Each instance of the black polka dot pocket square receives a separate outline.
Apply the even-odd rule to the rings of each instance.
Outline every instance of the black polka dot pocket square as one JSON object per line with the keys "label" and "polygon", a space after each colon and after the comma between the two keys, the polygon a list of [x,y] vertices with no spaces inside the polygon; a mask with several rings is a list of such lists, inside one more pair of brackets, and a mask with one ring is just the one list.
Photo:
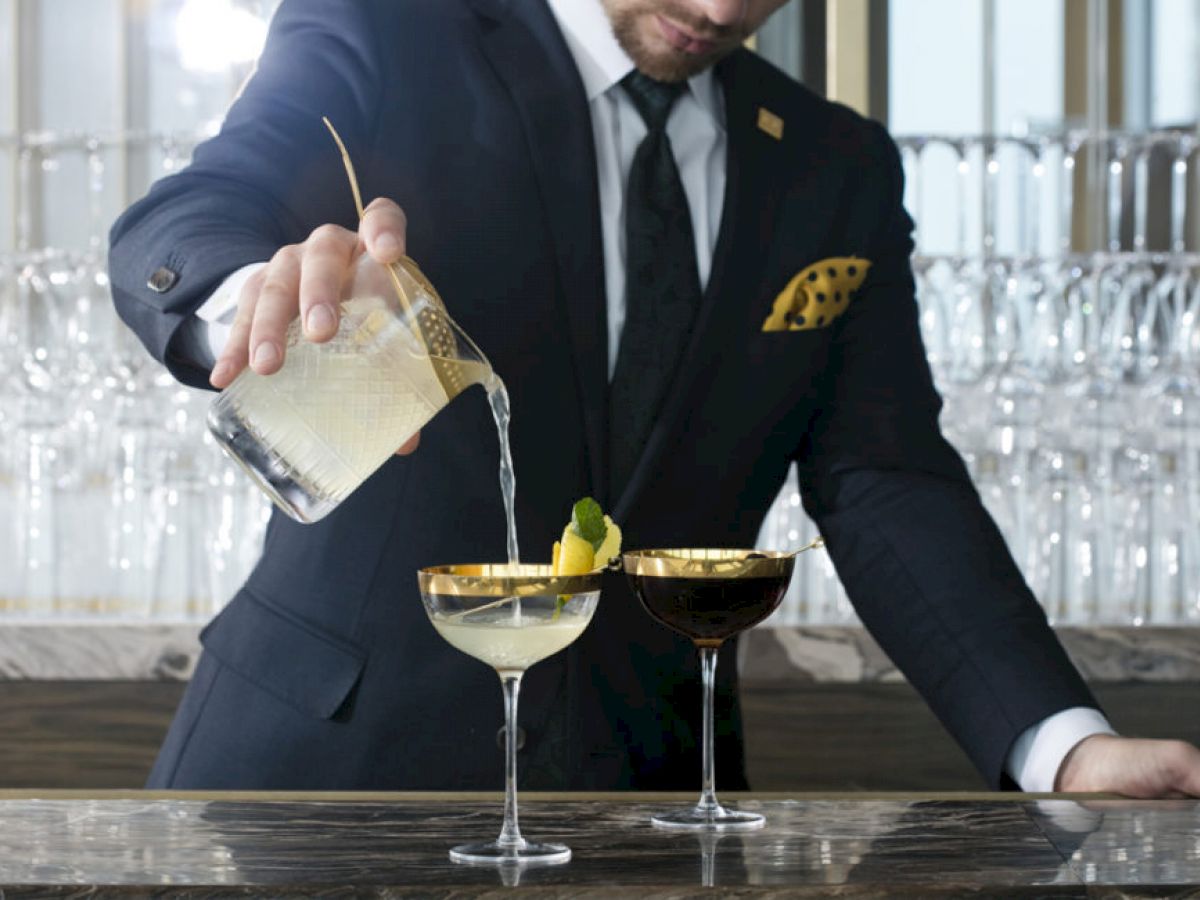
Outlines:
{"label": "black polka dot pocket square", "polygon": [[772,310],[763,323],[762,331],[796,331],[818,329],[829,325],[848,308],[850,302],[862,284],[871,265],[869,260],[852,256],[829,258],[816,262],[797,273],[773,302]]}

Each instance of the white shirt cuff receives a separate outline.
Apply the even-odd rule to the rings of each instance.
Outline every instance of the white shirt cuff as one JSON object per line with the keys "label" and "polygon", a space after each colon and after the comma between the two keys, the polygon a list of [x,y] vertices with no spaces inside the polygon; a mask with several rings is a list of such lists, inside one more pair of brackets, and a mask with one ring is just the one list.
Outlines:
{"label": "white shirt cuff", "polygon": [[237,270],[223,281],[220,285],[196,311],[196,316],[207,325],[206,337],[213,359],[219,358],[227,342],[236,312],[242,289],[251,276],[266,265],[266,262],[248,264]]}
{"label": "white shirt cuff", "polygon": [[1007,756],[1005,770],[1024,792],[1047,793],[1053,791],[1059,770],[1067,754],[1083,739],[1094,734],[1116,735],[1115,731],[1102,713],[1091,707],[1073,707],[1054,714],[1025,730],[1014,743]]}

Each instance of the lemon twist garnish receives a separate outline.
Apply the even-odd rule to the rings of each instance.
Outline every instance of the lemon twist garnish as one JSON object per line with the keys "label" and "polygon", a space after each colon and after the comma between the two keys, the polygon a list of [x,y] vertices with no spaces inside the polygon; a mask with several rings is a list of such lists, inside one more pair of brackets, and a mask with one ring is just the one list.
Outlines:
{"label": "lemon twist garnish", "polygon": [[[598,504],[591,497],[586,497],[574,504],[571,521],[565,527],[560,541],[554,543],[552,554],[552,572],[556,575],[577,575],[589,573],[607,564],[609,560],[620,554],[621,530],[609,516],[603,514]],[[559,595],[554,618],[558,616],[569,597]]]}

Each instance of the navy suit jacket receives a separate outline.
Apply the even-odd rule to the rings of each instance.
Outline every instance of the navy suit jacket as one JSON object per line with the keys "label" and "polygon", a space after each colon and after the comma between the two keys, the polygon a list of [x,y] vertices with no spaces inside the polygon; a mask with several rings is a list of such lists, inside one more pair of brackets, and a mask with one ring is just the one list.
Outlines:
{"label": "navy suit jacket", "polygon": [[[682,365],[627,489],[607,498],[607,358],[603,269],[593,137],[583,86],[554,19],[541,0],[284,0],[260,62],[217,137],[199,147],[189,169],[161,181],[114,225],[110,262],[114,298],[122,317],[183,382],[204,386],[208,372],[178,351],[180,329],[211,290],[235,269],[303,239],[322,222],[355,227],[355,213],[338,154],[320,120],[328,114],[346,140],[366,195],[393,197],[409,215],[409,250],[506,382],[512,398],[518,525],[526,559],[545,559],[576,497],[595,495],[625,528],[625,546],[750,546],[791,462],[798,464],[806,509],[817,521],[861,618],[993,785],[1001,784],[1004,755],[1020,731],[1059,709],[1095,703],[1057,642],[937,423],[940,406],[919,336],[899,156],[883,128],[809,92],[751,53],[739,50],[718,65],[728,130],[727,193],[711,275]],[[417,454],[389,461],[329,518],[307,527],[274,515],[262,558],[242,589],[203,633],[204,653],[150,780],[158,788],[492,789],[501,785],[500,694],[494,673],[441,641],[423,614],[414,572],[426,565],[503,559],[505,551],[495,428],[481,391],[468,391],[427,425]],[[522,784],[545,789],[693,789],[698,781],[699,681],[693,648],[648,618],[620,578],[612,578],[590,629],[573,646],[530,670],[522,696]],[[812,330],[763,332],[773,301],[797,272],[819,259],[853,254],[873,261],[867,281],[841,317]],[[745,785],[732,646],[719,665],[718,784],[731,790]],[[165,294],[147,288],[148,276],[164,265],[179,275]],[[783,121],[781,137],[757,126],[763,108]]]}

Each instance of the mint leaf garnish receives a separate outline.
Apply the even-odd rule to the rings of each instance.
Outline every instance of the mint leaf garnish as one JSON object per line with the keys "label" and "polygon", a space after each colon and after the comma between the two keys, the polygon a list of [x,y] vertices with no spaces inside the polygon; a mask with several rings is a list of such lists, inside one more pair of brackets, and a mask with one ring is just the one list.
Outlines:
{"label": "mint leaf garnish", "polygon": [[604,520],[601,508],[597,502],[591,497],[585,497],[575,504],[572,511],[572,528],[577,535],[590,543],[594,550],[598,550],[603,542],[607,534],[607,526]]}

